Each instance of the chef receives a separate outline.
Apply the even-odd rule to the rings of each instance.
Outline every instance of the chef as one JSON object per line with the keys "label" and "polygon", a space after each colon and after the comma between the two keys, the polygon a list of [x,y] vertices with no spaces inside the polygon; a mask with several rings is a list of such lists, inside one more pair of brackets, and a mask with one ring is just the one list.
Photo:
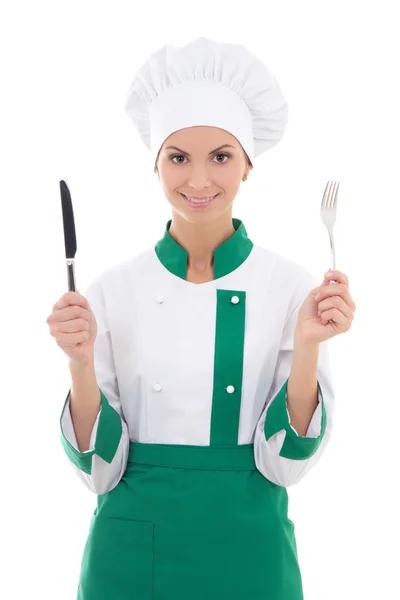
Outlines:
{"label": "chef", "polygon": [[86,600],[303,600],[303,590],[293,522],[288,517],[288,487],[297,483],[319,462],[331,436],[334,400],[327,339],[349,330],[355,306],[349,294],[347,277],[338,271],[326,276],[320,286],[304,267],[252,242],[242,220],[232,217],[232,203],[242,182],[249,176],[255,158],[278,143],[284,134],[288,115],[287,103],[272,72],[242,45],[222,43],[201,37],[181,48],[167,45],[153,53],[137,73],[127,95],[126,110],[150,152],[152,163],[173,213],[157,243],[106,271],[92,281],[84,293],[96,318],[98,330],[94,348],[96,378],[101,402],[88,450],[79,451],[71,415],[69,390],[60,419],[62,445],[78,477],[98,497],[82,558],[77,599]]}

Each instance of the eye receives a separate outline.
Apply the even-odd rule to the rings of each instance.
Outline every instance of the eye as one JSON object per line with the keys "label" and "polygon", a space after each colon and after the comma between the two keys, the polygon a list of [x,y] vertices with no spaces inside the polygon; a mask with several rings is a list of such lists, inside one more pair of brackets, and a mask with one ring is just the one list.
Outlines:
{"label": "eye", "polygon": [[[174,159],[179,158],[185,158],[187,157],[181,154],[177,154],[172,156],[171,155],[170,160],[176,164],[185,164],[182,162],[175,162]],[[221,153],[214,155],[214,157],[212,158],[219,157],[224,157],[228,159],[231,158],[231,155],[227,153]],[[221,164],[225,164],[227,161],[222,162],[218,161],[220,165]]]}
{"label": "eye", "polygon": [[[219,153],[214,156],[214,158],[218,156],[221,157],[221,156],[226,158],[229,159],[230,157],[230,155],[225,153]],[[223,163],[228,161],[226,161],[223,162],[219,164],[225,164]]]}
{"label": "eye", "polygon": [[[183,155],[174,155],[170,157],[170,159],[173,163],[175,158],[187,158]],[[181,163],[174,163],[177,164],[183,164]]]}

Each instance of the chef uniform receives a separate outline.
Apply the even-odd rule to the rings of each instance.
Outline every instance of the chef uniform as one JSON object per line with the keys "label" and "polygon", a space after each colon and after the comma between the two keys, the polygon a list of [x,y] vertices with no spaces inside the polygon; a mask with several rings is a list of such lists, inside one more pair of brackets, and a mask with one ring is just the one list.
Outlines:
{"label": "chef uniform", "polygon": [[[312,274],[298,264],[252,242],[241,219],[233,218],[234,234],[214,250],[214,280],[199,284],[187,281],[187,251],[169,234],[170,219],[156,244],[106,270],[89,284],[84,294],[94,312],[99,330],[94,344],[95,370],[101,403],[87,452],[79,452],[71,416],[69,390],[60,419],[62,445],[77,475],[98,498],[83,554],[77,600],[303,600],[303,594],[293,521],[289,520],[287,487],[298,483],[320,459],[331,434],[334,398],[327,343],[320,344],[317,372],[318,403],[305,436],[300,436],[291,425],[287,405],[287,385],[291,366],[294,331],[300,306],[312,288],[318,285]],[[126,109],[155,159],[164,139],[180,128],[201,125],[221,127],[237,137],[251,160],[281,139],[287,119],[287,105],[273,74],[242,46],[219,43],[202,37],[179,49],[167,45],[152,55],[139,71],[129,91]]]}

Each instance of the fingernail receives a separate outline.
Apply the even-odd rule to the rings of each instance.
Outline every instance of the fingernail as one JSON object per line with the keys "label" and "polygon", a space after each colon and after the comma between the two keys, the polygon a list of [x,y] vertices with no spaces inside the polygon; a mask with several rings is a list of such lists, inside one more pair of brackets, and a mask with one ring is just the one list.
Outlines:
{"label": "fingernail", "polygon": [[333,275],[333,272],[331,271],[329,271],[325,273],[325,276],[329,277]]}

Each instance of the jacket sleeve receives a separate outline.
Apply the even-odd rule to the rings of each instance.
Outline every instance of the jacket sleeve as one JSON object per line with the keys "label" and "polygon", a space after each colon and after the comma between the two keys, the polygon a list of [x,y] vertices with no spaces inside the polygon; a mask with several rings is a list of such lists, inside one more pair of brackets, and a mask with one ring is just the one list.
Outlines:
{"label": "jacket sleeve", "polygon": [[320,344],[317,371],[318,405],[314,412],[305,436],[300,436],[291,425],[287,404],[287,386],[291,368],[294,342],[294,333],[300,308],[311,289],[318,286],[317,282],[306,270],[300,280],[296,294],[296,305],[285,325],[282,336],[273,380],[264,409],[256,427],[254,442],[255,461],[258,469],[265,477],[275,484],[286,487],[296,484],[314,467],[321,457],[331,437],[334,403],[334,394],[328,346],[326,341]]}
{"label": "jacket sleeve", "polygon": [[122,412],[115,366],[104,296],[100,280],[96,278],[89,286],[84,294],[88,301],[97,321],[98,331],[94,346],[95,375],[99,387],[100,409],[92,430],[89,449],[83,452],[79,452],[70,410],[71,388],[65,400],[60,419],[61,435],[61,442],[65,452],[71,463],[76,474],[90,490],[96,494],[105,494],[116,486],[122,477],[126,468],[128,458],[130,442],[128,428]]}

